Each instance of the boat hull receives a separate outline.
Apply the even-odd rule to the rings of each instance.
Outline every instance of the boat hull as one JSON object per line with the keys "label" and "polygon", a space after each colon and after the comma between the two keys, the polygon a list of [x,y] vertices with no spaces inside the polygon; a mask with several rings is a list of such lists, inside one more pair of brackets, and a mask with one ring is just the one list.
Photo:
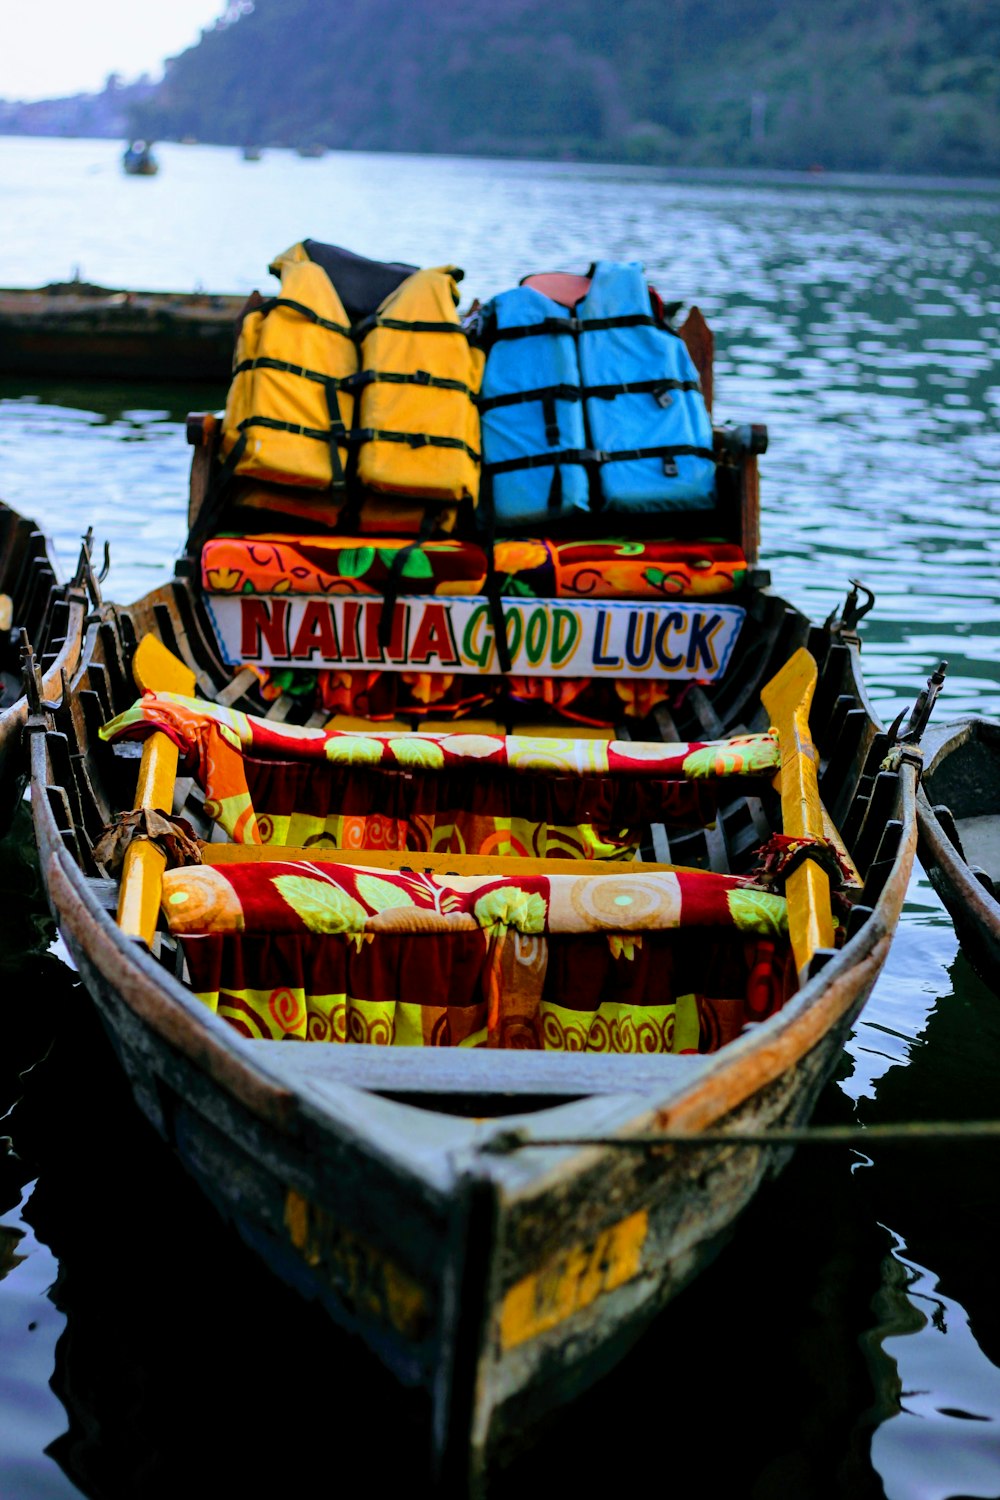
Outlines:
{"label": "boat hull", "polygon": [[22,742],[29,707],[21,685],[20,639],[22,630],[37,652],[45,697],[57,695],[64,672],[70,675],[78,665],[86,607],[86,596],[77,588],[60,589],[48,539],[34,523],[0,502],[0,606],[9,617],[2,626],[0,724],[0,834],[6,832],[30,773]]}
{"label": "boat hull", "polygon": [[953,922],[961,944],[978,975],[1000,995],[1000,748],[1000,723],[982,718],[974,718],[930,732],[928,737],[926,772],[917,803],[919,827],[918,857]]}
{"label": "boat hull", "polygon": [[155,382],[213,382],[224,391],[231,377],[236,321],[245,299],[241,296],[123,291],[68,284],[45,289],[0,289],[0,373],[5,374]]}

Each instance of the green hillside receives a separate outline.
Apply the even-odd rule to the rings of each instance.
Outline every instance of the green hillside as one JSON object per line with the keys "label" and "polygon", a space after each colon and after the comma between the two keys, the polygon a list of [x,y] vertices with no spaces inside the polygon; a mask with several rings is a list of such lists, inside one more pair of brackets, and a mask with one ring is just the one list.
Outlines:
{"label": "green hillside", "polygon": [[210,142],[525,155],[707,166],[750,166],[989,174],[1000,172],[1000,6],[993,0],[796,0],[551,0],[544,6],[520,0],[332,0],[257,0],[252,11],[239,1],[194,47],[173,60],[153,97],[132,111],[133,132],[154,139],[193,137]]}

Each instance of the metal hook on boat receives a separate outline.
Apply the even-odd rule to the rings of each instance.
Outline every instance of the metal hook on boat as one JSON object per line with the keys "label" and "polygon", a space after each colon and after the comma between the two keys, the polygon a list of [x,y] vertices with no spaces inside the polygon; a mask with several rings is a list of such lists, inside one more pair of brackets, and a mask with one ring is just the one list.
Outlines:
{"label": "metal hook on boat", "polygon": [[102,602],[101,585],[108,576],[110,569],[110,544],[105,540],[103,562],[100,572],[95,572],[92,561],[93,549],[93,528],[89,526],[83,538],[76,571],[71,587],[78,589],[86,589],[93,609],[98,609]]}
{"label": "metal hook on boat", "polygon": [[89,568],[93,545],[93,528],[89,526],[81,541],[81,547],[76,570],[72,583],[73,587],[79,588],[83,586],[87,570]]}
{"label": "metal hook on boat", "polygon": [[[904,731],[898,735],[898,743],[914,745],[919,743],[927,726],[930,716],[943,685],[948,667],[948,661],[941,661],[933,673],[927,680],[926,687],[921,691],[911,712]],[[897,726],[904,716],[900,715]]]}
{"label": "metal hook on boat", "polygon": [[57,701],[47,701],[44,697],[44,681],[40,667],[26,630],[22,629],[20,633],[20,653],[23,685],[29,711],[27,727],[31,727],[33,721],[42,725],[46,724],[45,715],[59,711],[67,699],[68,689],[65,672],[61,671],[61,692]]}
{"label": "metal hook on boat", "polygon": [[[880,769],[887,771],[898,771],[903,762],[912,764],[919,778],[923,767],[923,755],[921,741],[933,708],[945,679],[948,663],[942,660],[932,675],[927,680],[927,685],[920,693],[908,717],[905,710],[899,714],[888,731],[889,749]],[[907,727],[902,728],[905,718]]]}
{"label": "metal hook on boat", "polygon": [[[875,601],[875,593],[857,579],[850,579],[851,588],[838,615],[836,610],[831,613],[826,622],[826,628],[844,642],[860,647],[860,637],[857,630],[857,625],[873,608]],[[865,595],[864,601],[859,603],[859,595]]]}

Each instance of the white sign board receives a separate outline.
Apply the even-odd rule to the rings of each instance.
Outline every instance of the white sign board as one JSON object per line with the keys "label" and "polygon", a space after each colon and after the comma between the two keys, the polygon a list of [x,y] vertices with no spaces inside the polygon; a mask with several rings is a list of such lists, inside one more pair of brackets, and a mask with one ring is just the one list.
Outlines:
{"label": "white sign board", "polygon": [[[377,640],[383,600],[380,596],[219,595],[205,596],[225,659],[232,665],[251,664],[267,667],[337,668],[491,675],[499,671],[490,601],[482,597],[400,596],[395,603],[390,641],[384,651]],[[740,606],[710,602],[593,601],[504,598],[503,607],[513,674],[521,676],[602,677],[711,681],[724,674],[746,612]]]}

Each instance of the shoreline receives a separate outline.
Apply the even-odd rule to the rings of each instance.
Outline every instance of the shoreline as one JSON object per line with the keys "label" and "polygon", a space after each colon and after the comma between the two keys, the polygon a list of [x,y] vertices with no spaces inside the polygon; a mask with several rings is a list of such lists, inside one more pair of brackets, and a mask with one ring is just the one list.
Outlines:
{"label": "shoreline", "polygon": [[[870,171],[861,169],[830,169],[822,167],[782,168],[747,166],[695,166],[667,163],[643,163],[603,157],[577,156],[573,157],[460,151],[444,152],[331,148],[324,152],[324,158],[392,158],[489,163],[495,165],[519,165],[575,171],[626,173],[653,180],[716,183],[732,182],[738,185],[832,187],[977,193],[1000,193],[1000,176],[954,175]],[[124,137],[69,135],[6,130],[0,124],[0,141],[51,141],[62,146],[69,144],[120,146]],[[243,142],[177,141],[164,139],[156,141],[157,150],[178,148],[186,151],[195,146],[224,152],[243,151]],[[259,148],[264,154],[279,153],[293,158],[300,155],[296,146],[263,144]]]}

